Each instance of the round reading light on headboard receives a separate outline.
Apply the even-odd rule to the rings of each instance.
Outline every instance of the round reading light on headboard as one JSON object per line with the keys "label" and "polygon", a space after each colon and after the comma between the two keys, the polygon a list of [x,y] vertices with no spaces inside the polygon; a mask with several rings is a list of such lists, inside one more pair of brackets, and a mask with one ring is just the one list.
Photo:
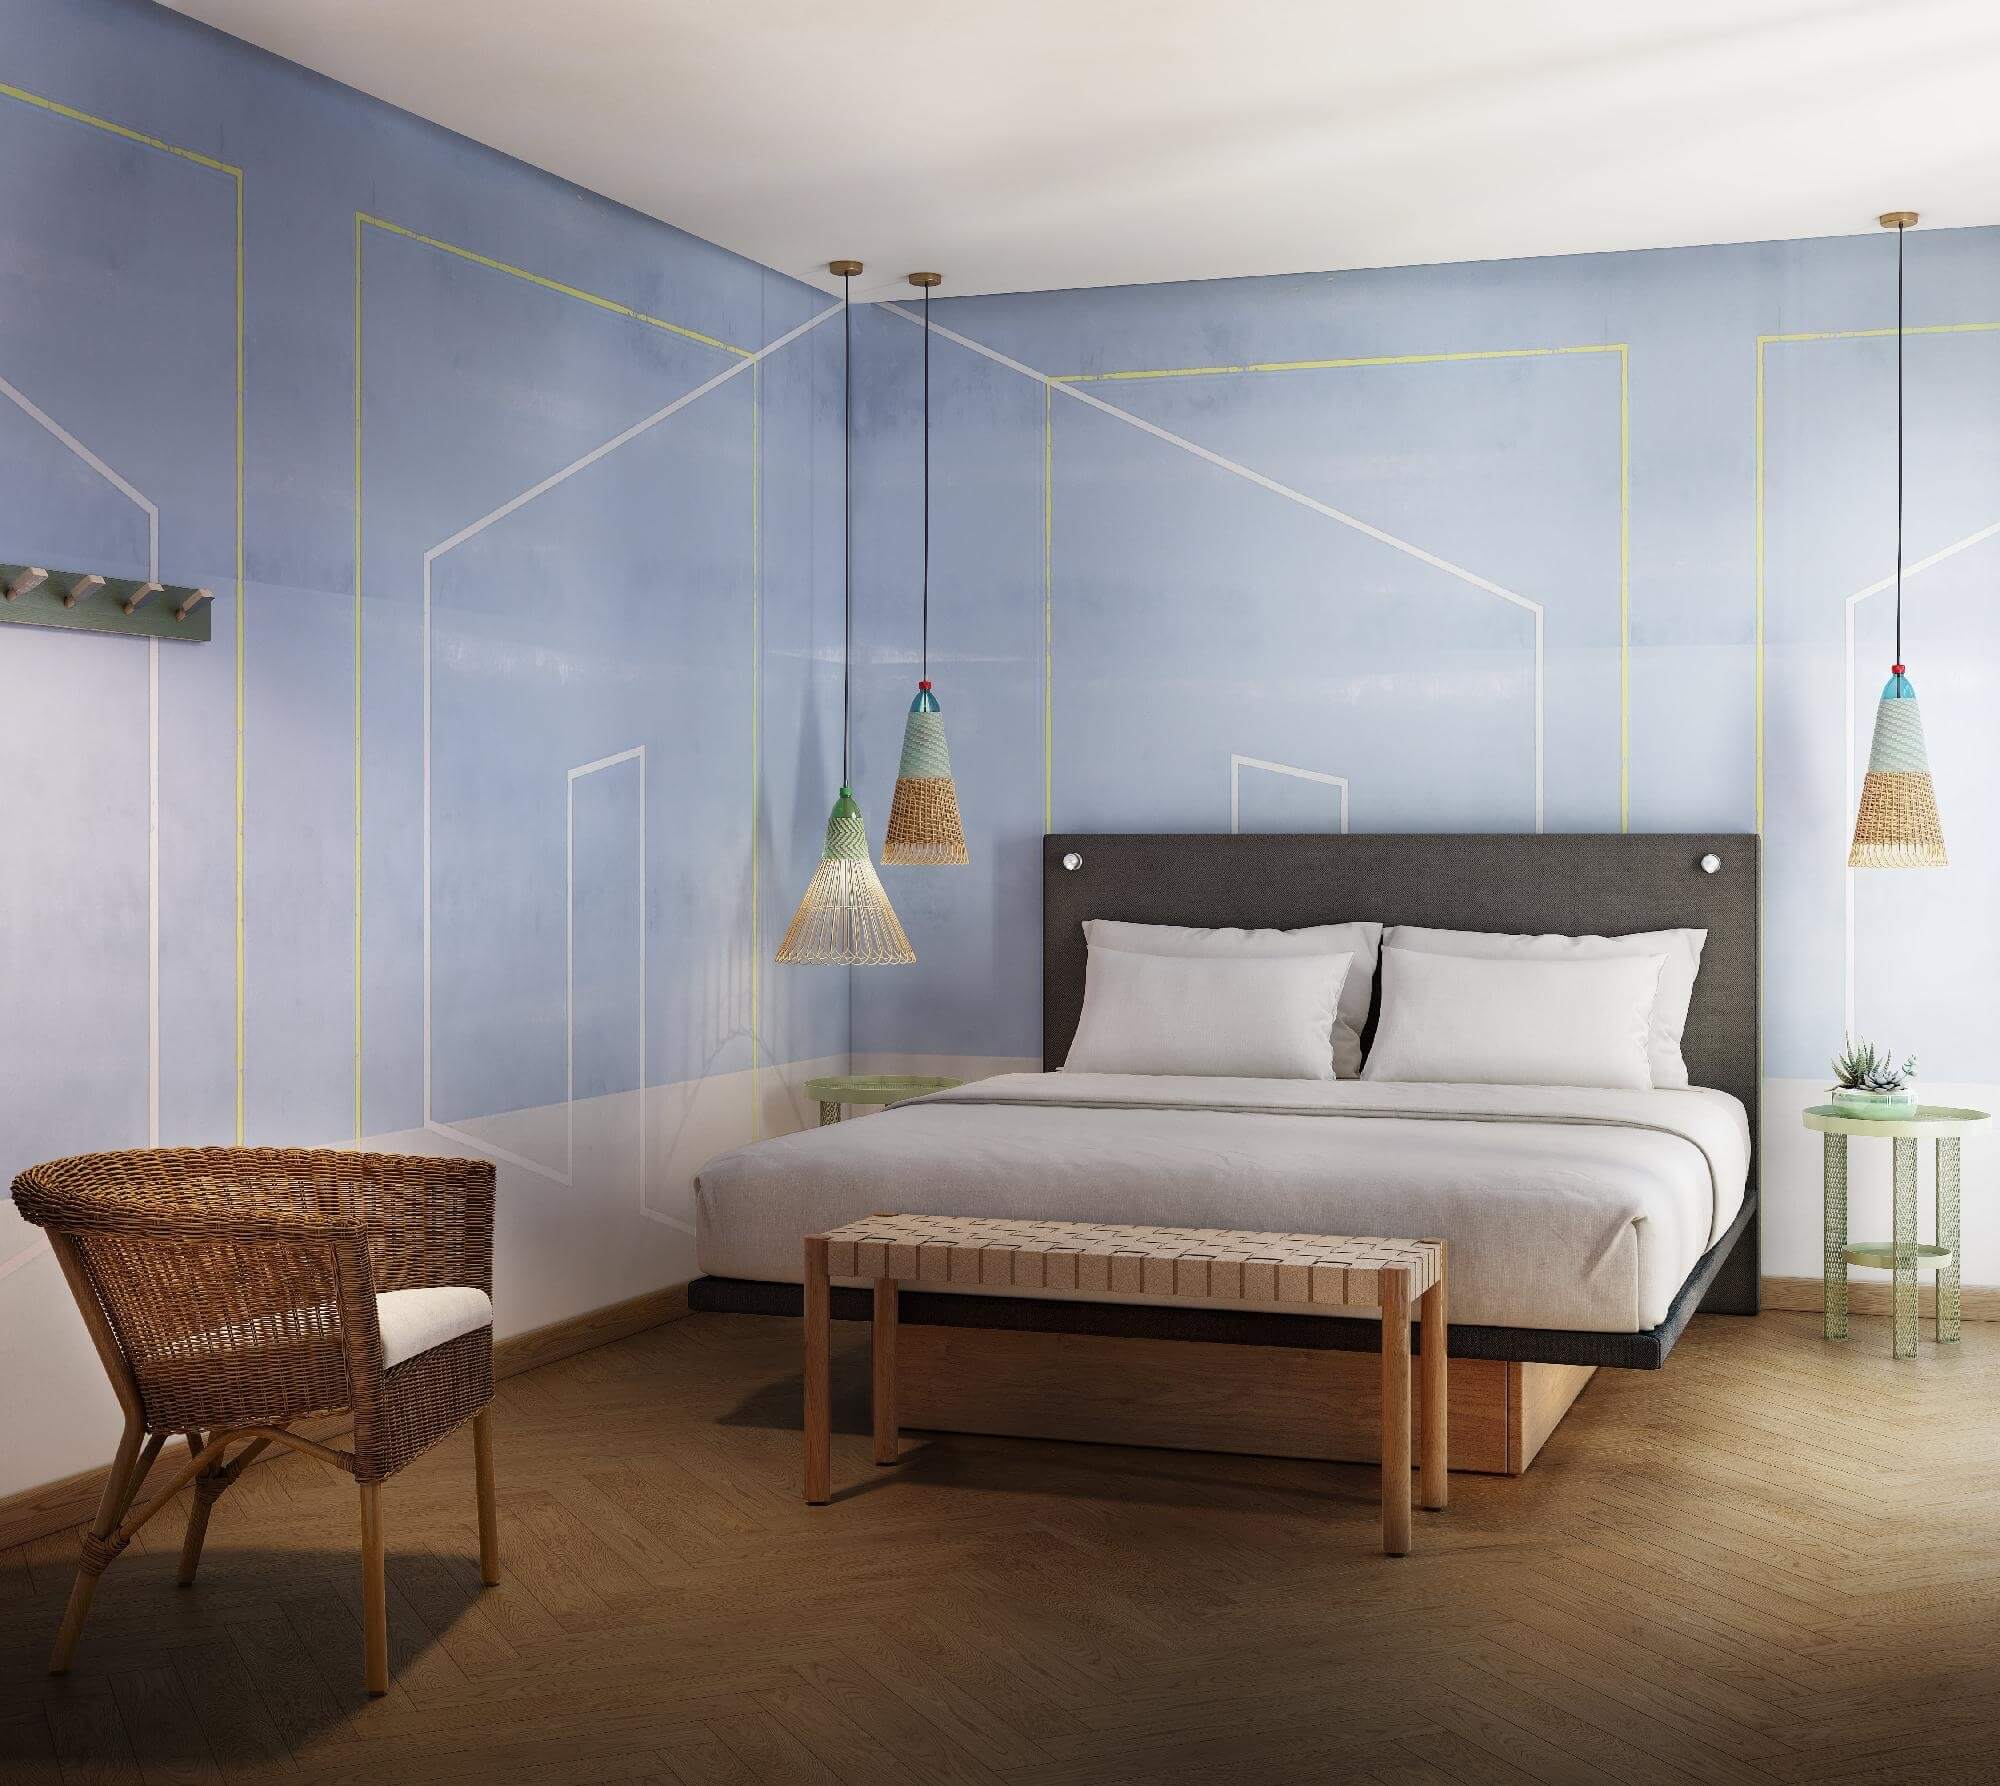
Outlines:
{"label": "round reading light on headboard", "polygon": [[1065,870],[1073,872],[1078,870],[1082,865],[1082,858],[1080,854],[1072,851],[1065,854],[1062,859],[1062,865]]}
{"label": "round reading light on headboard", "polygon": [[1712,875],[1718,872],[1722,865],[1722,859],[1716,854],[1712,852],[1704,855],[1700,860],[1699,865],[1704,873]]}

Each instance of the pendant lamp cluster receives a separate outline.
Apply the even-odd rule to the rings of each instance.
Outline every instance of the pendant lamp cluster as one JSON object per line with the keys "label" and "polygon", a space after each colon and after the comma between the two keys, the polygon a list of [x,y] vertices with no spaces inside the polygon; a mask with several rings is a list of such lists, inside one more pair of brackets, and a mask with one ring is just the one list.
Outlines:
{"label": "pendant lamp cluster", "polygon": [[[851,280],[864,270],[859,261],[838,260],[828,268],[843,283],[843,687],[841,784],[828,822],[822,858],[775,956],[778,963],[879,967],[913,963],[915,955],[873,864],[864,821],[851,789],[851,490],[849,468],[852,422],[852,335]],[[883,856],[884,864],[927,866],[966,864],[968,858],[941,713],[928,673],[930,292],[942,281],[937,273],[915,273],[909,282],[923,291],[923,547],[920,680],[908,717]]]}
{"label": "pendant lamp cluster", "polygon": [[1848,861],[1849,868],[1945,867],[1947,860],[1916,694],[1902,659],[1902,590],[1904,551],[1904,237],[1918,220],[1916,212],[1884,213],[1877,222],[1897,231],[1896,399],[1897,447],[1895,606],[1895,660],[1878,704],[1869,762],[1863,786]]}

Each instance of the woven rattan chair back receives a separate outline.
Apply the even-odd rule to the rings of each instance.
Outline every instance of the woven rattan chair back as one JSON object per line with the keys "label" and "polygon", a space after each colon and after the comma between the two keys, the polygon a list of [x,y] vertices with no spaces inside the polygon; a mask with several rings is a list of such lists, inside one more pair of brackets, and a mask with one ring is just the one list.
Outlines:
{"label": "woven rattan chair back", "polygon": [[[492,1396],[492,1328],[483,1326],[385,1370],[375,1297],[387,1291],[464,1285],[491,1295],[494,1169],[487,1161],[300,1149],[192,1148],[105,1153],[55,1160],[20,1173],[12,1192],[23,1218],[45,1229],[126,1415],[126,1431],[85,1553],[54,1666],[66,1667],[95,1578],[166,1499],[191,1480],[197,1485],[181,1579],[192,1580],[211,1503],[268,1443],[289,1445],[350,1471],[362,1485],[370,1689],[386,1691],[386,1649],[380,1621],[380,1528],[374,1493],[380,1482],[470,1417],[477,1421],[483,1563],[489,1581],[497,1573],[486,1408]],[[135,1518],[125,1517],[165,1441],[185,1434],[191,1461]],[[344,1450],[290,1431],[299,1420],[351,1413],[352,1445]],[[226,1446],[241,1439],[245,1449],[225,1462]]]}

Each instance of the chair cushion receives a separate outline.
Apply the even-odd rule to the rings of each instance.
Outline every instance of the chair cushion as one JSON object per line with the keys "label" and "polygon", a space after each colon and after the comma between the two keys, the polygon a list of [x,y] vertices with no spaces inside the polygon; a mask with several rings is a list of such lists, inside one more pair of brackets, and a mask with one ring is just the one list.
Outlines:
{"label": "chair cushion", "polygon": [[463,1285],[394,1290],[377,1295],[377,1313],[385,1371],[443,1343],[492,1324],[492,1304],[486,1292]]}

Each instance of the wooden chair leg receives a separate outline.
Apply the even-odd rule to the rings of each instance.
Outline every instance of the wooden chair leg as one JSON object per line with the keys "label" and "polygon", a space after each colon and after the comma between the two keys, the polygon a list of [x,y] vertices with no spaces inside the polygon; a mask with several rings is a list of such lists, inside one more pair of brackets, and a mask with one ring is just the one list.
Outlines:
{"label": "wooden chair leg", "polygon": [[99,1578],[116,1551],[107,1554],[104,1547],[136,1493],[143,1474],[136,1468],[145,1434],[137,1412],[130,1412],[104,1486],[95,1520],[82,1541],[78,1570],[48,1665],[50,1674],[64,1674],[69,1666]]}
{"label": "wooden chair leg", "polygon": [[385,1552],[380,1506],[380,1484],[376,1481],[359,1483],[361,1513],[365,1678],[367,1690],[373,1696],[385,1695],[389,1687],[386,1609]]}
{"label": "wooden chair leg", "polygon": [[[219,1459],[195,1479],[193,1497],[179,1562],[177,1584],[184,1587],[192,1585],[197,1572],[214,1503],[228,1484]],[[196,1431],[184,1435],[191,1457],[203,1449],[203,1436]]]}
{"label": "wooden chair leg", "polygon": [[500,1579],[496,1497],[491,1430],[491,1405],[475,1414],[473,1425],[482,1582],[487,1585],[497,1585]]}
{"label": "wooden chair leg", "polygon": [[1381,1440],[1380,1444],[1382,1545],[1385,1555],[1406,1555],[1411,1547],[1411,1317],[1408,1271],[1400,1268],[1381,1271]]}

